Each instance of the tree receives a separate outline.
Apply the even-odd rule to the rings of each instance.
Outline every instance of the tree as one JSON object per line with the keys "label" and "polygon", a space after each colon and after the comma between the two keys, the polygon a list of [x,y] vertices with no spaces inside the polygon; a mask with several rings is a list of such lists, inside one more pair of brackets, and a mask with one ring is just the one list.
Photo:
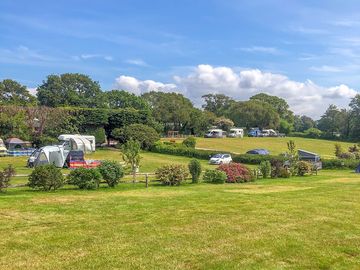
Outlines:
{"label": "tree", "polygon": [[192,135],[194,135],[203,136],[208,129],[213,123],[216,117],[214,113],[207,111],[203,111],[199,109],[195,108],[190,112],[190,120],[188,123],[186,127],[186,131],[187,131]]}
{"label": "tree", "polygon": [[272,106],[279,115],[281,119],[287,120],[289,123],[293,123],[293,112],[289,110],[289,106],[287,102],[283,99],[279,97],[275,96],[272,96],[265,93],[260,93],[251,97],[250,96],[250,100],[258,100],[267,103]]}
{"label": "tree", "polygon": [[205,104],[202,105],[203,109],[210,112],[214,113],[217,116],[223,116],[226,111],[235,101],[231,98],[223,94],[209,94],[201,96],[204,100]]}
{"label": "tree", "polygon": [[330,105],[322,116],[317,125],[318,129],[319,129],[330,136],[334,136],[336,132],[337,133],[340,132],[341,128],[341,124],[344,120],[343,112],[336,106],[334,105]]}
{"label": "tree", "polygon": [[89,76],[76,73],[66,73],[59,75],[49,75],[42,85],[38,87],[37,96],[40,103],[42,105],[50,107],[68,106],[92,108],[99,107],[104,107],[104,98],[98,82],[92,80]]}
{"label": "tree", "polygon": [[13,80],[9,79],[5,79],[2,81],[0,81],[0,105],[8,105],[27,106],[36,105],[36,100],[35,96],[31,95],[29,91],[27,90],[26,86],[24,86]]}
{"label": "tree", "polygon": [[127,92],[123,90],[114,90],[103,93],[105,94],[105,96],[106,102],[109,108],[113,109],[126,108],[133,108],[139,110],[144,110],[149,109],[149,104],[141,97],[137,96],[134,94]]}
{"label": "tree", "polygon": [[141,157],[140,153],[141,149],[140,144],[138,141],[131,139],[125,143],[122,148],[122,155],[123,159],[126,163],[130,165],[131,170],[133,177],[133,183],[135,183],[137,169],[139,168]]}
{"label": "tree", "polygon": [[266,128],[271,128],[278,129],[279,125],[280,118],[278,113],[274,109],[270,104],[257,100],[251,100],[249,101],[241,102],[237,102],[232,105],[229,110],[227,115],[235,124],[237,126],[249,128],[253,127]]}
{"label": "tree", "polygon": [[234,122],[232,120],[225,117],[219,117],[215,119],[213,123],[215,125],[219,128],[223,130],[228,131],[234,126]]}
{"label": "tree", "polygon": [[309,117],[304,115],[302,116],[296,115],[294,118],[294,131],[299,132],[303,132],[308,129],[316,127],[316,123],[313,119]]}
{"label": "tree", "polygon": [[153,91],[148,93],[143,94],[142,96],[149,104],[154,116],[156,120],[164,124],[166,130],[184,130],[186,126],[190,121],[190,115],[194,107],[190,100],[186,98],[181,94],[175,93],[171,93],[157,92]]}
{"label": "tree", "polygon": [[354,139],[360,139],[360,94],[357,94],[351,101],[349,105],[350,107],[350,118],[351,116],[350,125],[350,137]]}
{"label": "tree", "polygon": [[128,126],[127,126],[122,129],[114,129],[112,133],[112,135],[115,139],[119,140],[120,143],[125,143],[131,139],[138,141],[140,144],[142,149],[148,149],[152,147],[156,141],[158,141],[160,138],[159,134],[157,133],[155,129],[146,125],[140,124],[132,124]]}

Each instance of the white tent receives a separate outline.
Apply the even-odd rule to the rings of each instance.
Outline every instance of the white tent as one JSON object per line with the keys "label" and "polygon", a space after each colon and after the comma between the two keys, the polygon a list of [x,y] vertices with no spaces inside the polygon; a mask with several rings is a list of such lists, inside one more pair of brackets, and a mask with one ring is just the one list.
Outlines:
{"label": "white tent", "polygon": [[64,165],[67,155],[69,152],[65,150],[63,146],[59,146],[53,145],[55,146],[46,146],[39,149],[33,152],[33,154],[29,157],[28,162],[28,166],[31,167],[35,167],[41,165],[49,164],[53,164],[57,167],[62,168]]}
{"label": "white tent", "polygon": [[95,143],[96,145],[95,137],[90,135],[70,134],[63,134],[58,137],[58,138],[66,150],[83,150],[85,154],[86,153],[93,152],[95,151]]}

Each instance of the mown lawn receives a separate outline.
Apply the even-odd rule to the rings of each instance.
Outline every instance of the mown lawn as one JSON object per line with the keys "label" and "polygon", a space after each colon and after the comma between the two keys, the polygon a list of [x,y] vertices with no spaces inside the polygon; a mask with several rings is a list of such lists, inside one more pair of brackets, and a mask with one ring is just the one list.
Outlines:
{"label": "mown lawn", "polygon": [[[339,143],[343,146],[344,150],[347,150],[349,146],[353,145],[355,143],[339,142],[325,140],[302,138],[296,137],[274,138],[257,138],[246,137],[242,138],[197,138],[197,143],[196,147],[200,148],[232,152],[237,153],[245,153],[249,150],[259,148],[264,148],[269,150],[273,155],[277,155],[283,153],[287,151],[287,142],[290,140],[294,140],[298,149],[303,149],[308,151],[315,152],[322,156],[322,158],[334,158],[335,143]],[[169,141],[169,139],[164,139],[162,140]],[[179,139],[178,142],[182,141],[182,139]]]}
{"label": "mown lawn", "polygon": [[319,175],[285,180],[262,180],[249,184],[226,184],[222,185],[200,184],[188,184],[178,187],[165,187],[153,182],[147,190],[143,184],[120,184],[115,190],[103,187],[95,191],[80,191],[71,187],[48,193],[31,191],[27,188],[10,189],[0,196],[0,229],[2,233],[0,244],[0,269],[278,269],[360,269],[360,177],[353,173],[342,171],[321,171]]}

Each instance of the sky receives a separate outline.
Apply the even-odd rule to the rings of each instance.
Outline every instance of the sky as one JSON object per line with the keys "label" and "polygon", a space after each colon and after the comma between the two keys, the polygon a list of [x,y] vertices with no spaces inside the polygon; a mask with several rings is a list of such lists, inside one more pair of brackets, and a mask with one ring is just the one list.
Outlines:
{"label": "sky", "polygon": [[250,1],[222,0],[117,0],[90,1],[80,0],[44,1],[0,0],[0,79],[11,78],[25,85],[34,93],[47,75],[73,72],[86,74],[100,83],[103,90],[122,89],[138,94],[153,90],[184,93],[198,107],[202,102],[201,96],[208,93],[222,93],[239,100],[245,100],[256,93],[263,92],[285,98],[295,113],[319,118],[331,103],[344,108],[360,89],[360,2],[355,0],[340,1],[336,0],[311,1],[307,0],[254,0]]}

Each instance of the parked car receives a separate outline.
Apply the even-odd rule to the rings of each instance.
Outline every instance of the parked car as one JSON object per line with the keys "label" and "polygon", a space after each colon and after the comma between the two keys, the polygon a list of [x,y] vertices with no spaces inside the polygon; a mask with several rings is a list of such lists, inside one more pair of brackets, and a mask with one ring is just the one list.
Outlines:
{"label": "parked car", "polygon": [[206,133],[204,137],[207,138],[222,138],[226,136],[226,132],[220,129],[211,129],[207,132],[209,133]]}
{"label": "parked car", "polygon": [[209,164],[219,165],[222,164],[228,164],[232,162],[232,159],[230,154],[217,154],[213,156],[212,156],[209,161]]}
{"label": "parked car", "polygon": [[254,150],[250,150],[246,152],[246,154],[250,154],[263,155],[269,155],[269,151],[265,149],[252,149]]}
{"label": "parked car", "polygon": [[241,128],[231,128],[229,134],[227,136],[232,138],[236,138],[238,137],[243,138],[244,134],[244,130]]}

